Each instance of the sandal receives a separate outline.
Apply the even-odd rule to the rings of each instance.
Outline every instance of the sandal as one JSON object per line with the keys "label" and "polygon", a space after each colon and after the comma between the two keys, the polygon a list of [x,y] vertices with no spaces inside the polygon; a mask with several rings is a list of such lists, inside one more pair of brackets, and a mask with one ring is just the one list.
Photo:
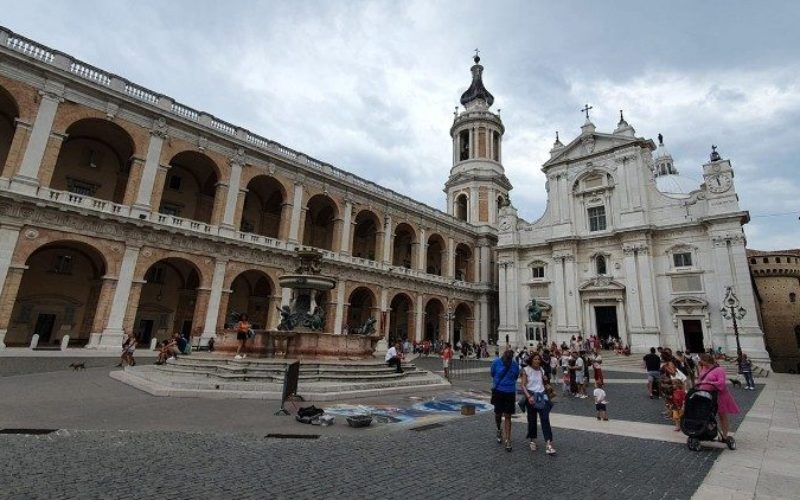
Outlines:
{"label": "sandal", "polygon": [[530,449],[532,451],[537,451],[537,445],[535,441],[530,441],[530,445],[529,443]]}

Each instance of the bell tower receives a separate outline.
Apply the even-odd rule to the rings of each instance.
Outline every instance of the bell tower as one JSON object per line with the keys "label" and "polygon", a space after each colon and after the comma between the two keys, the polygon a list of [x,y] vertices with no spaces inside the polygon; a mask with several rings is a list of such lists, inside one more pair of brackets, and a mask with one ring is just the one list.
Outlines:
{"label": "bell tower", "polygon": [[474,64],[471,68],[472,80],[470,87],[463,93],[460,100],[463,110],[456,107],[453,124],[450,131],[453,147],[453,166],[444,190],[447,195],[447,212],[457,218],[478,225],[497,226],[499,209],[505,201],[512,187],[504,171],[502,164],[502,139],[505,130],[499,114],[490,110],[495,98],[485,87],[482,80],[483,67],[480,63],[480,58],[476,49]]}

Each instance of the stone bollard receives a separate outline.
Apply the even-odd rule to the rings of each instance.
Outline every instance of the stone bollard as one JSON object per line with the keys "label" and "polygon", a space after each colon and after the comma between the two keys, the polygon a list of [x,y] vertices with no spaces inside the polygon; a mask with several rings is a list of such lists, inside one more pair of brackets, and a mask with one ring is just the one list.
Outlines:
{"label": "stone bollard", "polygon": [[38,345],[39,340],[39,336],[38,334],[34,334],[31,339],[30,345],[30,349],[35,349]]}
{"label": "stone bollard", "polygon": [[151,351],[156,349],[157,341],[157,339],[156,338],[152,338],[150,344],[150,349]]}
{"label": "stone bollard", "polygon": [[66,350],[69,344],[70,339],[69,335],[64,335],[61,340],[60,346],[60,350],[62,351]]}

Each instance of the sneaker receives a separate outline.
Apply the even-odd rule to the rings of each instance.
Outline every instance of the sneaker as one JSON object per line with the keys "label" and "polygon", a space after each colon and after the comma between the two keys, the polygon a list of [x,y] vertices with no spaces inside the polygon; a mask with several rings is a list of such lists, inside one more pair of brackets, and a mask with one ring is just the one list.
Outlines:
{"label": "sneaker", "polygon": [[502,432],[501,430],[497,430],[496,435],[496,440],[498,444],[502,443]]}
{"label": "sneaker", "polygon": [[507,452],[511,452],[512,450],[512,445],[510,440],[507,440],[505,444],[505,449]]}
{"label": "sneaker", "polygon": [[168,358],[168,362],[170,360],[174,360],[176,359],[175,356],[171,356],[173,357]]}
{"label": "sneaker", "polygon": [[546,447],[546,454],[549,455],[554,455],[556,454],[556,450],[555,449],[552,445],[548,443]]}
{"label": "sneaker", "polygon": [[234,359],[237,360],[243,359],[242,358],[242,356],[238,354],[236,355],[235,355]]}
{"label": "sneaker", "polygon": [[529,446],[531,451],[537,451],[537,445],[535,441],[530,441]]}

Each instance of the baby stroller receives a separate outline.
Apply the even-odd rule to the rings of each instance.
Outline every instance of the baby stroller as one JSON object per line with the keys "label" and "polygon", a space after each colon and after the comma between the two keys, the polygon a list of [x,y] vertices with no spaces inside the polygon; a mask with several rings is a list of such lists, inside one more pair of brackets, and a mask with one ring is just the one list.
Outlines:
{"label": "baby stroller", "polygon": [[[693,388],[687,394],[683,416],[680,423],[681,431],[688,436],[687,443],[688,448],[693,451],[700,451],[700,441],[713,441],[718,439],[722,440],[722,436],[719,430],[717,420],[717,391],[701,390]],[[737,447],[733,437],[729,436],[724,442],[731,451]]]}

